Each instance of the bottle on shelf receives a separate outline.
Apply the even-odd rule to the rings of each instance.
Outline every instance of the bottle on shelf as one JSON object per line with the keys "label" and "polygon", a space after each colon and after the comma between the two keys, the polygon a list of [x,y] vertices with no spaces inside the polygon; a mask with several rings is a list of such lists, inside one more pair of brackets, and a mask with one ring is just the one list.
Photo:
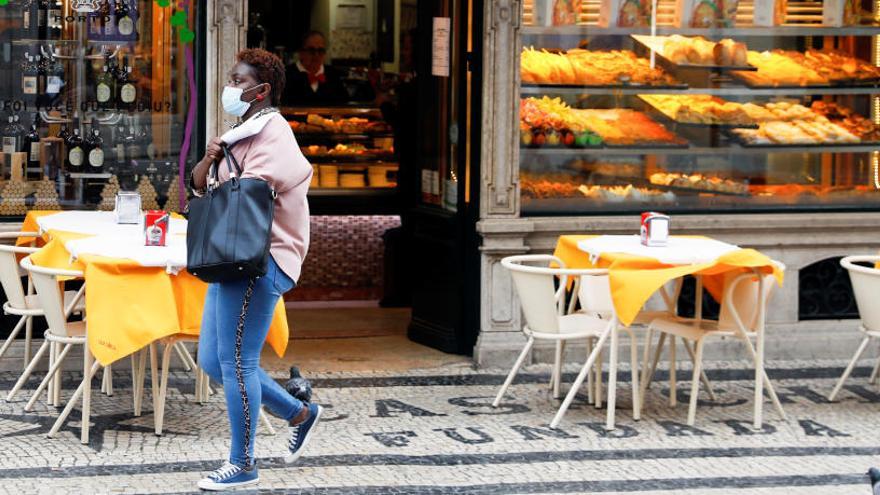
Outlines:
{"label": "bottle on shelf", "polygon": [[25,60],[21,66],[21,72],[22,76],[21,83],[23,98],[30,101],[35,100],[38,93],[38,70],[34,62],[34,58],[26,53],[25,54]]}
{"label": "bottle on shelf", "polygon": [[133,34],[135,30],[135,23],[131,16],[131,10],[128,4],[127,0],[115,0],[115,9],[114,13],[116,22],[116,30],[120,35],[129,36]]}
{"label": "bottle on shelf", "polygon": [[114,158],[116,169],[121,169],[125,166],[126,162],[125,130],[124,126],[119,125],[113,137],[114,143]]}
{"label": "bottle on shelf", "polygon": [[65,83],[64,81],[65,77],[64,67],[62,63],[52,55],[47,58],[45,67],[46,75],[46,85],[45,87],[47,103],[53,103],[61,92],[61,90]]}
{"label": "bottle on shelf", "polygon": [[41,55],[37,54],[34,59],[34,65],[36,69],[37,77],[37,100],[40,102],[45,99],[47,83],[47,70],[46,63]]}
{"label": "bottle on shelf", "polygon": [[77,124],[75,125],[72,134],[68,137],[66,145],[67,151],[67,157],[66,164],[68,170],[79,170],[82,166],[84,162],[85,156],[84,144],[83,139],[80,135],[80,131]]}
{"label": "bottle on shelf", "polygon": [[21,144],[22,136],[18,126],[14,123],[14,117],[10,115],[7,121],[7,125],[3,128],[2,137],[2,153],[14,153],[20,150]]}
{"label": "bottle on shelf", "polygon": [[30,128],[30,131],[24,136],[22,149],[20,149],[28,154],[27,161],[27,165],[28,169],[40,169],[40,149],[41,145],[40,140],[40,136],[37,125],[37,116],[35,115]]}
{"label": "bottle on shelf", "polygon": [[99,105],[105,107],[112,104],[115,98],[116,88],[116,79],[110,72],[110,67],[105,64],[101,73],[97,76],[96,93],[96,98]]}
{"label": "bottle on shelf", "polygon": [[142,153],[139,137],[133,125],[131,125],[124,139],[125,145],[125,154],[129,163],[143,156]]}
{"label": "bottle on shelf", "polygon": [[43,39],[47,39],[49,35],[49,26],[48,21],[50,8],[50,4],[54,0],[40,0],[37,4],[37,37]]}
{"label": "bottle on shelf", "polygon": [[136,101],[137,95],[137,91],[134,79],[132,75],[132,66],[126,66],[123,72],[122,71],[117,82],[118,92],[118,98],[121,105],[132,105]]}
{"label": "bottle on shelf", "polygon": [[62,0],[49,0],[49,7],[47,23],[48,25],[48,34],[47,39],[57,40],[61,38],[63,27],[64,18],[63,13],[63,4]]}
{"label": "bottle on shelf", "polygon": [[104,163],[103,138],[101,136],[99,128],[94,127],[86,142],[86,146],[88,150],[88,160],[89,168],[94,172],[99,172],[102,170]]}
{"label": "bottle on shelf", "polygon": [[30,2],[26,2],[21,8],[23,9],[22,14],[21,38],[26,39],[35,39],[39,36],[38,27],[38,10],[39,6],[37,2],[32,1]]}

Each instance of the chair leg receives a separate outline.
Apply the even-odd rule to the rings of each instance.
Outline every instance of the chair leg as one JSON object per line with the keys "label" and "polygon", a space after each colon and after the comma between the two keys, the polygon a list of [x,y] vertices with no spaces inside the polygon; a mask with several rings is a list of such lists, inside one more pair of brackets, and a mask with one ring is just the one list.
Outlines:
{"label": "chair leg", "polygon": [[834,388],[828,398],[829,401],[834,401],[837,395],[841,389],[844,383],[851,373],[857,362],[866,349],[870,341],[870,337],[865,336],[862,340],[856,352]]}
{"label": "chair leg", "polygon": [[[0,349],[0,359],[5,354],[8,349],[15,340],[18,334],[21,330],[26,324],[29,319],[30,318],[26,316],[22,316],[11,331],[8,337]],[[28,348],[24,365],[26,367],[29,362],[29,359],[27,359],[27,354],[29,354],[29,350]],[[28,340],[26,332],[26,343]]]}
{"label": "chair leg", "polygon": [[102,369],[102,393],[108,396],[113,396],[113,384],[112,369],[111,364],[107,366]]}
{"label": "chair leg", "polygon": [[[58,374],[54,373],[50,375],[47,394],[47,406],[57,407],[59,405],[56,401],[56,381]],[[60,346],[56,341],[49,344],[49,352],[48,365],[50,369],[53,368]]]}
{"label": "chair leg", "polygon": [[[61,407],[62,403],[61,399],[62,385],[62,370],[59,368],[56,372],[53,378],[53,396],[52,403],[54,407]],[[55,353],[56,357],[60,352],[61,348],[61,343],[55,343]]]}
{"label": "chair leg", "polygon": [[561,379],[561,372],[563,353],[564,345],[564,341],[560,340],[556,342],[555,357],[551,383],[552,383],[552,391],[554,399],[560,397]]}
{"label": "chair leg", "polygon": [[62,364],[73,344],[66,344],[53,363],[51,367],[25,406],[23,411],[31,411],[33,407],[45,388],[46,388],[53,375]]}
{"label": "chair leg", "polygon": [[195,366],[193,359],[189,352],[185,347],[183,342],[178,341],[174,343],[174,349],[183,363],[186,371],[188,372],[192,371]]}
{"label": "chair leg", "polygon": [[24,357],[24,362],[23,366],[26,366],[29,362],[32,348],[33,320],[33,316],[27,316],[25,326],[25,337],[23,357]]}
{"label": "chair leg", "polygon": [[91,394],[92,362],[94,358],[88,348],[88,344],[84,343],[83,374],[84,386],[82,394],[81,433],[81,444],[89,444],[90,415],[91,399]]}
{"label": "chair leg", "polygon": [[11,401],[17,393],[24,385],[37,366],[40,360],[50,346],[50,342],[45,340],[13,387],[8,393],[6,397],[7,402]]}
{"label": "chair leg", "polygon": [[878,357],[875,365],[872,371],[869,381],[869,383],[873,385],[877,383],[878,375],[880,375],[880,357]]}
{"label": "chair leg", "polygon": [[132,384],[132,395],[134,416],[139,416],[137,409],[138,386],[138,382],[139,382],[137,373],[138,369],[137,365],[139,352],[137,351],[130,355],[131,370]]}
{"label": "chair leg", "polygon": [[173,343],[170,343],[165,345],[163,352],[161,378],[159,393],[159,402],[154,412],[155,424],[155,432],[157,436],[162,434],[164,419],[164,413],[167,390],[167,384],[169,372],[171,355],[171,351],[175,347]]}
{"label": "chair leg", "polygon": [[276,433],[276,431],[272,425],[267,414],[262,406],[260,409],[260,421],[265,427],[269,435],[274,436]]}
{"label": "chair leg", "polygon": [[641,403],[640,398],[639,373],[638,350],[637,348],[638,344],[635,334],[631,329],[627,329],[630,340],[630,356],[631,378],[633,418],[636,421],[640,420]]}
{"label": "chair leg", "polygon": [[659,363],[660,355],[663,349],[667,335],[667,334],[661,332],[657,345],[654,349],[654,354],[650,368],[646,369],[645,377],[641,384],[642,390],[642,401],[644,404],[644,399],[647,390],[650,386],[657,367]]}
{"label": "chair leg", "polygon": [[160,383],[158,367],[158,358],[157,354],[156,343],[154,342],[149,345],[151,376],[152,399],[153,401],[154,414],[159,414],[160,406]]}
{"label": "chair leg", "polygon": [[[556,428],[561,421],[565,413],[574,399],[579,389],[583,383],[598,357],[603,346],[608,337],[609,332],[605,332],[599,339],[595,347],[573,383],[572,386],[554,418],[550,424],[550,428]],[[614,333],[613,327],[610,332]]]}
{"label": "chair leg", "polygon": [[504,395],[532,347],[534,343],[534,338],[530,336],[527,342],[508,375],[492,404],[493,407],[497,407],[500,403]]}
{"label": "chair leg", "polygon": [[696,350],[691,388],[690,404],[688,414],[688,425],[693,426],[695,421],[695,416],[699,392],[699,388],[702,369],[703,350],[704,346],[704,339],[700,338],[696,343]]}
{"label": "chair leg", "polygon": [[[765,369],[764,370],[762,365],[763,383],[766,388],[768,393],[775,408],[783,420],[787,420],[787,416],[777,395],[775,389],[770,381]],[[746,347],[749,352],[754,364],[757,366],[758,361],[758,357],[756,352],[750,341],[747,337],[742,337],[745,341]],[[756,428],[760,428],[757,425]]]}
{"label": "chair leg", "polygon": [[[701,370],[700,378],[703,384],[706,389],[707,393],[712,401],[716,401],[716,397],[706,374],[705,375],[705,370]],[[687,351],[692,362],[695,362],[695,356],[694,352],[689,343],[686,339],[682,339],[682,341],[686,350]]]}
{"label": "chair leg", "polygon": [[601,409],[603,402],[603,378],[602,374],[603,352],[602,347],[597,344],[596,351],[597,353],[597,357],[594,362],[594,368],[596,392],[595,393],[596,400],[594,404],[596,409]]}
{"label": "chair leg", "polygon": [[88,379],[84,378],[84,379],[69,400],[65,408],[56,420],[53,426],[47,434],[48,439],[54,437],[60,429],[64,422],[67,418],[78,400],[83,393],[87,382],[89,383],[100,366],[99,362],[95,361],[92,365],[90,372],[88,374]]}
{"label": "chair leg", "polygon": [[609,377],[607,399],[607,406],[606,429],[611,430],[615,429],[616,396],[617,372],[619,356],[619,330],[613,329],[611,337],[611,343],[609,347],[610,358],[609,361]]}
{"label": "chair leg", "polygon": [[669,357],[670,363],[669,368],[669,403],[670,407],[675,407],[677,404],[677,381],[676,370],[677,366],[676,359],[676,337],[670,334],[669,343]]}
{"label": "chair leg", "polygon": [[651,356],[651,352],[653,349],[653,336],[654,332],[653,328],[649,326],[647,332],[644,344],[643,354],[641,367],[640,388],[639,392],[640,396],[640,401],[644,404],[644,392],[650,369]]}
{"label": "chair leg", "polygon": [[[587,376],[588,404],[593,404],[595,400],[594,391],[594,374],[591,369]],[[586,345],[586,352],[587,358],[592,353],[595,339],[593,338],[588,338]]]}
{"label": "chair leg", "polygon": [[140,416],[142,413],[144,391],[145,389],[146,364],[148,349],[146,347],[139,352],[137,370],[138,381],[137,394],[135,408],[135,416]]}

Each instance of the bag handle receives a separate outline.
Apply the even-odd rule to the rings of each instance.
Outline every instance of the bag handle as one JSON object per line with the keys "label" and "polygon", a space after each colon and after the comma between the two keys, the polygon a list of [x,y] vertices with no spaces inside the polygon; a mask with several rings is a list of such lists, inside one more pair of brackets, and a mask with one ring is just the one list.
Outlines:
{"label": "bag handle", "polygon": [[[242,174],[242,170],[237,161],[233,155],[229,150],[229,146],[224,143],[220,145],[224,152],[226,164],[231,178],[239,177],[240,178]],[[233,172],[233,164],[235,169]]]}

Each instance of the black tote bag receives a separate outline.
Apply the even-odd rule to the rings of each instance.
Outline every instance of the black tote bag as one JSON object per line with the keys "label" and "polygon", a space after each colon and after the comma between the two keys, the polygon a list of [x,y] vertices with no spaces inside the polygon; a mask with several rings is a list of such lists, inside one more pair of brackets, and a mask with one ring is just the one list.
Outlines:
{"label": "black tote bag", "polygon": [[193,198],[189,205],[189,213],[187,231],[187,270],[193,275],[207,283],[231,281],[263,276],[267,271],[270,242],[270,232],[273,221],[275,192],[266,181],[254,178],[241,178],[242,170],[232,153],[224,146],[225,162],[231,178],[218,186],[217,165],[212,165],[209,172],[208,188],[202,197]]}

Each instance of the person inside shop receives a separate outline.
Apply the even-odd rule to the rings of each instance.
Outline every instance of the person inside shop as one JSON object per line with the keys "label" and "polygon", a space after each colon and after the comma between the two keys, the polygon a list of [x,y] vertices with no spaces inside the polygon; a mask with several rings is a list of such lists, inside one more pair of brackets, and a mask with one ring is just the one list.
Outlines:
{"label": "person inside shop", "polygon": [[315,403],[304,403],[270,377],[260,366],[260,357],[279,299],[296,285],[308,247],[310,220],[307,195],[313,170],[301,151],[287,122],[277,109],[285,84],[285,67],[277,56],[261,49],[247,49],[240,52],[219,98],[225,112],[241,120],[238,124],[221,136],[210,140],[203,158],[194,168],[190,181],[194,194],[201,195],[205,191],[209,169],[216,164],[220,182],[230,180],[230,173],[221,163],[226,153],[231,153],[242,167],[241,177],[266,180],[276,193],[267,272],[265,276],[209,284],[205,300],[199,342],[199,367],[223,386],[230,426],[231,448],[229,458],[221,467],[197,483],[204,490],[230,490],[259,481],[254,454],[254,443],[261,405],[288,422],[290,433],[285,461],[292,464],[301,456],[317,426],[323,409]]}
{"label": "person inside shop", "polygon": [[332,67],[324,64],[327,51],[327,39],[321,31],[310,31],[303,37],[298,54],[298,61],[287,69],[287,89],[284,100],[286,104],[297,106],[313,106],[336,105],[344,103],[348,100],[348,95],[342,80],[342,75]]}

